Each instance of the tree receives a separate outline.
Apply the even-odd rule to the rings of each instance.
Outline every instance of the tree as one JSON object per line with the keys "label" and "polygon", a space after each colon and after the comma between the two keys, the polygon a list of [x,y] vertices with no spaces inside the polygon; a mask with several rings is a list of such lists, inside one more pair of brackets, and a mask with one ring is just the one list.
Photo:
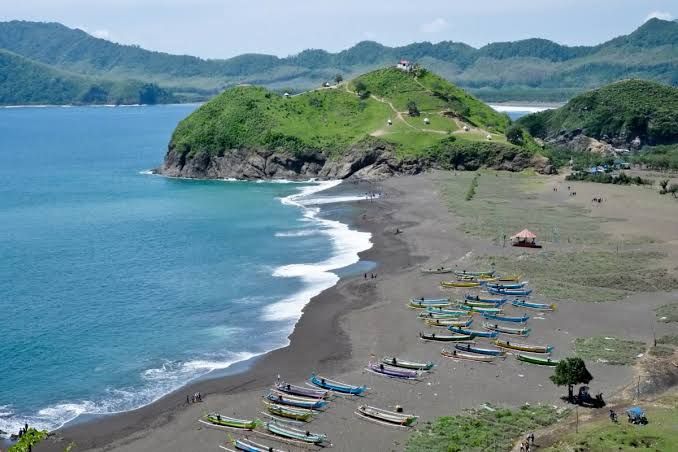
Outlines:
{"label": "tree", "polygon": [[342,82],[343,80],[343,76],[340,74],[336,74],[335,77],[335,82],[338,84]]}
{"label": "tree", "polygon": [[356,92],[360,95],[361,92],[367,91],[367,87],[363,81],[360,80],[355,83],[355,88]]}
{"label": "tree", "polygon": [[558,386],[568,385],[568,400],[570,403],[574,400],[573,389],[573,385],[584,384],[588,384],[593,378],[582,359],[578,357],[572,357],[561,360],[557,365],[554,373],[550,378],[551,381]]}
{"label": "tree", "polygon": [[408,114],[411,116],[415,117],[420,115],[420,113],[416,104],[413,100],[409,100],[407,104]]}
{"label": "tree", "polygon": [[515,145],[519,146],[524,144],[523,130],[520,126],[516,124],[512,124],[506,131],[506,137],[509,142]]}

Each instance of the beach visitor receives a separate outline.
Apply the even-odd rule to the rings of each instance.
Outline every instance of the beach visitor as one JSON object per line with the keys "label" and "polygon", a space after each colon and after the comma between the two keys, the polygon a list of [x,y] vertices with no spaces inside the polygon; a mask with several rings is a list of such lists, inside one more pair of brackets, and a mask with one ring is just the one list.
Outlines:
{"label": "beach visitor", "polygon": [[527,438],[530,443],[530,444],[534,445],[534,440],[535,436],[533,432],[530,432]]}
{"label": "beach visitor", "polygon": [[395,365],[396,365],[396,359],[394,356],[392,359],[392,364]]}
{"label": "beach visitor", "polygon": [[367,279],[367,273],[364,274],[364,279]]}
{"label": "beach visitor", "polygon": [[188,405],[190,402],[190,398],[188,394],[186,397],[186,401]]}
{"label": "beach visitor", "polygon": [[525,452],[525,445],[524,441],[521,441],[520,452]]}
{"label": "beach visitor", "polygon": [[220,422],[221,422],[221,418],[220,414],[217,414],[217,421]]}

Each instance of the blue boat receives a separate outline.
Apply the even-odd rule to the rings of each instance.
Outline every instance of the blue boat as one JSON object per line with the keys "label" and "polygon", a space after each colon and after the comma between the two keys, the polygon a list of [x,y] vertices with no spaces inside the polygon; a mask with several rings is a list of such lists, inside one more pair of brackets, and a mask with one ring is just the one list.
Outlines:
{"label": "blue boat", "polygon": [[484,297],[477,295],[465,294],[464,300],[469,301],[474,301],[486,303],[493,303],[497,305],[501,305],[507,302],[507,298],[492,298]]}
{"label": "blue boat", "polygon": [[529,316],[525,314],[521,317],[513,316],[508,316],[500,314],[488,313],[483,313],[483,318],[488,319],[505,322],[521,323],[525,323],[529,320]]}
{"label": "blue boat", "polygon": [[459,350],[478,354],[496,356],[504,356],[506,352],[500,349],[488,348],[479,347],[472,344],[456,344],[455,348]]}
{"label": "blue boat", "polygon": [[478,307],[470,306],[462,304],[457,305],[457,307],[462,310],[467,311],[483,313],[501,313],[503,309],[496,307]]}
{"label": "blue boat", "polygon": [[313,384],[319,387],[337,392],[346,394],[359,395],[366,391],[367,387],[365,386],[355,386],[346,384],[341,382],[335,381],[313,374],[310,378],[309,381]]}
{"label": "blue boat", "polygon": [[511,283],[507,283],[487,282],[485,286],[490,287],[500,289],[520,289],[526,286],[528,284],[527,280],[522,282]]}
{"label": "blue boat", "polygon": [[487,287],[487,291],[492,294],[500,295],[523,296],[528,296],[532,293],[532,289],[508,289],[500,288],[502,289],[491,287]]}
{"label": "blue boat", "polygon": [[452,326],[448,327],[448,329],[453,332],[459,334],[469,335],[475,337],[496,338],[499,334],[495,331],[474,330],[463,328]]}
{"label": "blue boat", "polygon": [[553,311],[557,308],[555,304],[548,304],[528,302],[524,300],[514,300],[511,305],[518,307],[527,308],[544,311]]}
{"label": "blue boat", "polygon": [[281,394],[268,393],[266,398],[271,401],[279,404],[291,406],[308,409],[319,410],[327,405],[327,401],[320,399],[313,399],[302,397],[297,397]]}

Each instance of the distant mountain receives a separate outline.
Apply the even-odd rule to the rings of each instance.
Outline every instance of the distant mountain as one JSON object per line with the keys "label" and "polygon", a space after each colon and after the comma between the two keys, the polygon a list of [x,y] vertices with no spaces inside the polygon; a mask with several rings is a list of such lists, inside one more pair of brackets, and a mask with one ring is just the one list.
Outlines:
{"label": "distant mountain", "polygon": [[121,45],[91,36],[83,31],[69,28],[57,23],[43,23],[16,21],[0,23],[0,47],[30,60],[73,73],[118,81],[132,79],[157,84],[184,99],[205,99],[231,85],[247,83],[262,85],[275,90],[299,91],[314,87],[340,73],[346,78],[405,59],[415,61],[485,100],[500,101],[512,100],[553,101],[565,100],[582,91],[625,78],[642,78],[678,86],[678,22],[651,19],[631,34],[613,39],[600,45],[569,47],[543,39],[529,39],[515,42],[493,43],[477,49],[465,44],[447,41],[434,44],[425,42],[392,48],[368,40],[336,54],[313,48],[285,58],[268,55],[246,54],[223,60],[207,60],[190,56],[148,51],[137,46]]}

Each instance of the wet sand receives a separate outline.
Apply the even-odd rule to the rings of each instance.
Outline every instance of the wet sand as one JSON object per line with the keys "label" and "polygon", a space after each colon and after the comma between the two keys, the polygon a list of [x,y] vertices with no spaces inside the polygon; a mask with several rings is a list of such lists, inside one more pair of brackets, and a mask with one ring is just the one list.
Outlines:
{"label": "wet sand", "polygon": [[[522,251],[493,245],[486,241],[471,238],[458,231],[458,220],[448,210],[437,192],[438,182],[452,174],[435,172],[427,175],[389,179],[381,184],[387,196],[379,201],[358,203],[354,227],[372,232],[374,246],[360,257],[377,262],[377,278],[365,280],[362,275],[346,278],[311,301],[290,337],[291,345],[256,359],[250,369],[240,374],[196,383],[141,409],[65,428],[35,450],[61,450],[72,441],[77,445],[73,450],[171,451],[216,450],[227,439],[226,431],[202,425],[197,420],[208,411],[216,411],[228,416],[265,419],[261,398],[278,374],[290,383],[303,384],[312,371],[353,384],[364,384],[370,387],[365,397],[338,397],[304,429],[326,433],[335,450],[402,450],[410,431],[391,428],[366,421],[354,415],[355,407],[364,403],[390,409],[397,405],[422,417],[420,423],[486,403],[514,406],[540,402],[561,405],[562,389],[555,388],[548,379],[553,369],[519,363],[512,354],[494,364],[450,360],[440,356],[440,350],[450,345],[421,342],[417,332],[427,330],[414,311],[404,306],[410,297],[447,295],[461,297],[464,291],[442,291],[437,283],[450,275],[422,275],[419,268],[443,265],[463,268],[473,255],[511,255]],[[529,325],[533,331],[529,339],[515,340],[533,343],[548,343],[555,346],[554,358],[568,357],[574,337],[613,334],[650,342],[654,327],[659,335],[669,327],[657,324],[651,307],[678,299],[677,293],[657,293],[650,296],[640,295],[615,303],[595,304],[569,302],[560,304],[557,312],[534,316]],[[364,366],[371,358],[393,355],[406,359],[437,362],[434,371],[415,383],[392,380],[366,371]],[[591,363],[589,367],[595,377],[591,391],[610,395],[630,381],[632,368]],[[199,391],[205,396],[203,403],[186,404],[186,395]],[[290,450],[296,449],[258,436],[260,441]],[[242,436],[237,432],[229,432],[235,437]]]}

